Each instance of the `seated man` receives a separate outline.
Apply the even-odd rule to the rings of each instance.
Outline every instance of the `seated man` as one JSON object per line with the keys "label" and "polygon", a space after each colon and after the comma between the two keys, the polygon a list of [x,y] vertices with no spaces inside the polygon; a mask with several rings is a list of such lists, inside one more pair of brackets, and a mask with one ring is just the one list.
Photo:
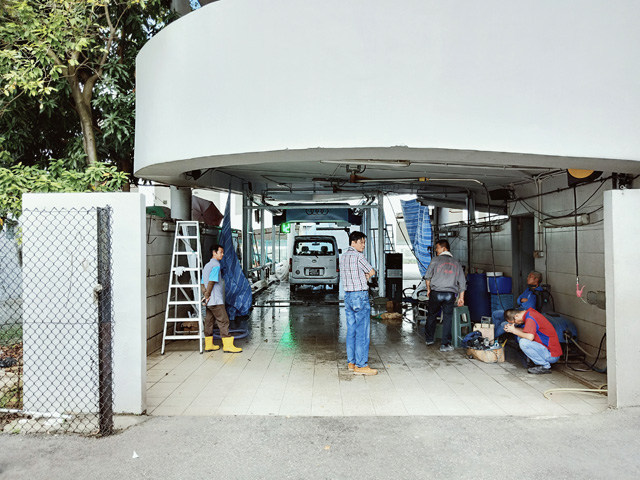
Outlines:
{"label": "seated man", "polygon": [[[517,298],[518,307],[517,305],[516,310],[526,310],[530,308],[536,309],[536,304],[537,298],[536,291],[541,292],[543,288],[539,285],[542,281],[542,274],[536,271],[532,271],[528,274],[527,281],[528,288]],[[494,326],[494,338],[497,338],[505,332],[504,327],[505,323],[504,310],[497,310],[492,313],[492,318]]]}
{"label": "seated man", "polygon": [[[528,369],[528,372],[532,374],[540,374],[551,373],[551,364],[557,362],[562,353],[558,337],[555,329],[545,317],[534,309],[531,308],[524,311],[514,309],[510,309],[505,312],[505,316],[507,323],[504,330],[517,336],[519,345],[524,354],[537,365]],[[525,328],[517,328],[522,325],[523,323]]]}

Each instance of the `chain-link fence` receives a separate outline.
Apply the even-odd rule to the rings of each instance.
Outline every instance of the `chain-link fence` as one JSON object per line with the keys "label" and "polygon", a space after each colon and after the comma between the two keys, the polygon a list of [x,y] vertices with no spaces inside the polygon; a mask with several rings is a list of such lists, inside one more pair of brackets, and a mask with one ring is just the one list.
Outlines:
{"label": "chain-link fence", "polygon": [[17,227],[4,227],[0,234],[0,429],[5,432],[69,432],[106,435],[113,432],[113,320],[111,234],[111,207],[83,209],[25,210]]}

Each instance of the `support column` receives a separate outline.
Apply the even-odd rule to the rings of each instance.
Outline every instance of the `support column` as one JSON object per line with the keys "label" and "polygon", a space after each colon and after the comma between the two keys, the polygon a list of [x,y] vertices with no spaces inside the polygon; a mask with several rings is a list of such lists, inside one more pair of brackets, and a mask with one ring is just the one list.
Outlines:
{"label": "support column", "polygon": [[[273,264],[271,268],[271,274],[275,273],[275,266],[276,262],[280,261],[279,257],[276,261],[276,228],[274,224],[273,217],[273,213],[271,213],[272,243],[272,262]],[[279,247],[277,250],[279,254]]]}
{"label": "support column", "polygon": [[[266,261],[265,234],[264,216],[265,210],[258,210],[260,215],[260,264],[262,268],[265,265]],[[260,270],[260,279],[265,281],[266,277],[264,267]]]}
{"label": "support column", "polygon": [[371,241],[372,243],[371,234],[371,209],[367,208],[363,210],[363,220],[361,230],[367,237],[367,241],[365,247],[365,253],[364,251],[365,256],[369,262],[372,262],[371,247]]}
{"label": "support column", "polygon": [[191,198],[192,196],[190,187],[180,187],[170,186],[170,198],[171,214],[172,218],[179,220],[191,220]]}
{"label": "support column", "polygon": [[377,247],[378,265],[378,273],[379,295],[380,297],[384,297],[386,293],[385,290],[385,255],[384,251],[385,237],[385,228],[386,230],[384,211],[384,195],[379,192],[377,201],[378,205],[377,214],[378,212],[378,243]]}
{"label": "support column", "polygon": [[640,190],[627,190],[604,191],[604,243],[605,265],[606,303],[607,366],[608,401],[610,406],[618,408],[636,406],[640,406],[640,378],[637,373],[637,366],[640,362],[640,351],[636,342],[640,335],[640,324],[637,320],[638,310],[636,301],[637,295],[637,267],[640,263],[640,250],[637,245],[637,240],[640,236],[640,224],[637,220],[637,208],[640,203]]}
{"label": "support column", "polygon": [[251,248],[251,243],[250,232],[252,229],[250,199],[245,186],[243,193],[242,225],[242,235],[243,241],[242,246],[242,250],[243,262],[242,260],[243,271],[246,277],[248,277],[248,271],[251,267],[251,260],[250,256]]}

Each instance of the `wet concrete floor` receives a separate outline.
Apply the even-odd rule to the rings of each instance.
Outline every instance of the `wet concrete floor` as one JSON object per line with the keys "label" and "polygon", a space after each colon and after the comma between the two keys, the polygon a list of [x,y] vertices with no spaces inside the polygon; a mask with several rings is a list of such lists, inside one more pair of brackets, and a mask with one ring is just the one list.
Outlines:
{"label": "wet concrete floor", "polygon": [[168,342],[165,355],[155,352],[148,356],[147,387],[147,412],[153,415],[204,415],[360,416],[457,415],[531,416],[568,415],[597,413],[607,409],[607,396],[566,391],[552,393],[546,399],[543,392],[558,388],[585,388],[581,383],[565,375],[556,367],[551,375],[528,375],[517,349],[507,349],[507,362],[498,364],[488,364],[467,358],[462,348],[447,354],[438,351],[438,344],[428,347],[424,344],[423,325],[418,330],[409,320],[397,325],[387,325],[374,319],[371,326],[370,366],[379,370],[379,375],[370,377],[356,376],[347,369],[345,346],[346,327],[339,292],[326,291],[321,287],[300,289],[290,296],[288,283],[271,285],[266,291],[254,298],[255,307],[250,318],[250,336],[235,342],[245,350],[239,354],[225,354],[221,350],[199,354],[195,340]]}

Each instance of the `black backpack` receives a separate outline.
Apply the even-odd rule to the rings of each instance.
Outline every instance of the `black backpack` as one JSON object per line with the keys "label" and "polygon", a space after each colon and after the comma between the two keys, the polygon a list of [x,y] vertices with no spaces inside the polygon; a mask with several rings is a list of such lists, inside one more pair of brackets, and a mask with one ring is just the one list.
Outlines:
{"label": "black backpack", "polygon": [[536,297],[536,310],[541,313],[555,312],[555,305],[553,297],[551,293],[549,284],[541,284],[540,286],[543,290],[534,290]]}

